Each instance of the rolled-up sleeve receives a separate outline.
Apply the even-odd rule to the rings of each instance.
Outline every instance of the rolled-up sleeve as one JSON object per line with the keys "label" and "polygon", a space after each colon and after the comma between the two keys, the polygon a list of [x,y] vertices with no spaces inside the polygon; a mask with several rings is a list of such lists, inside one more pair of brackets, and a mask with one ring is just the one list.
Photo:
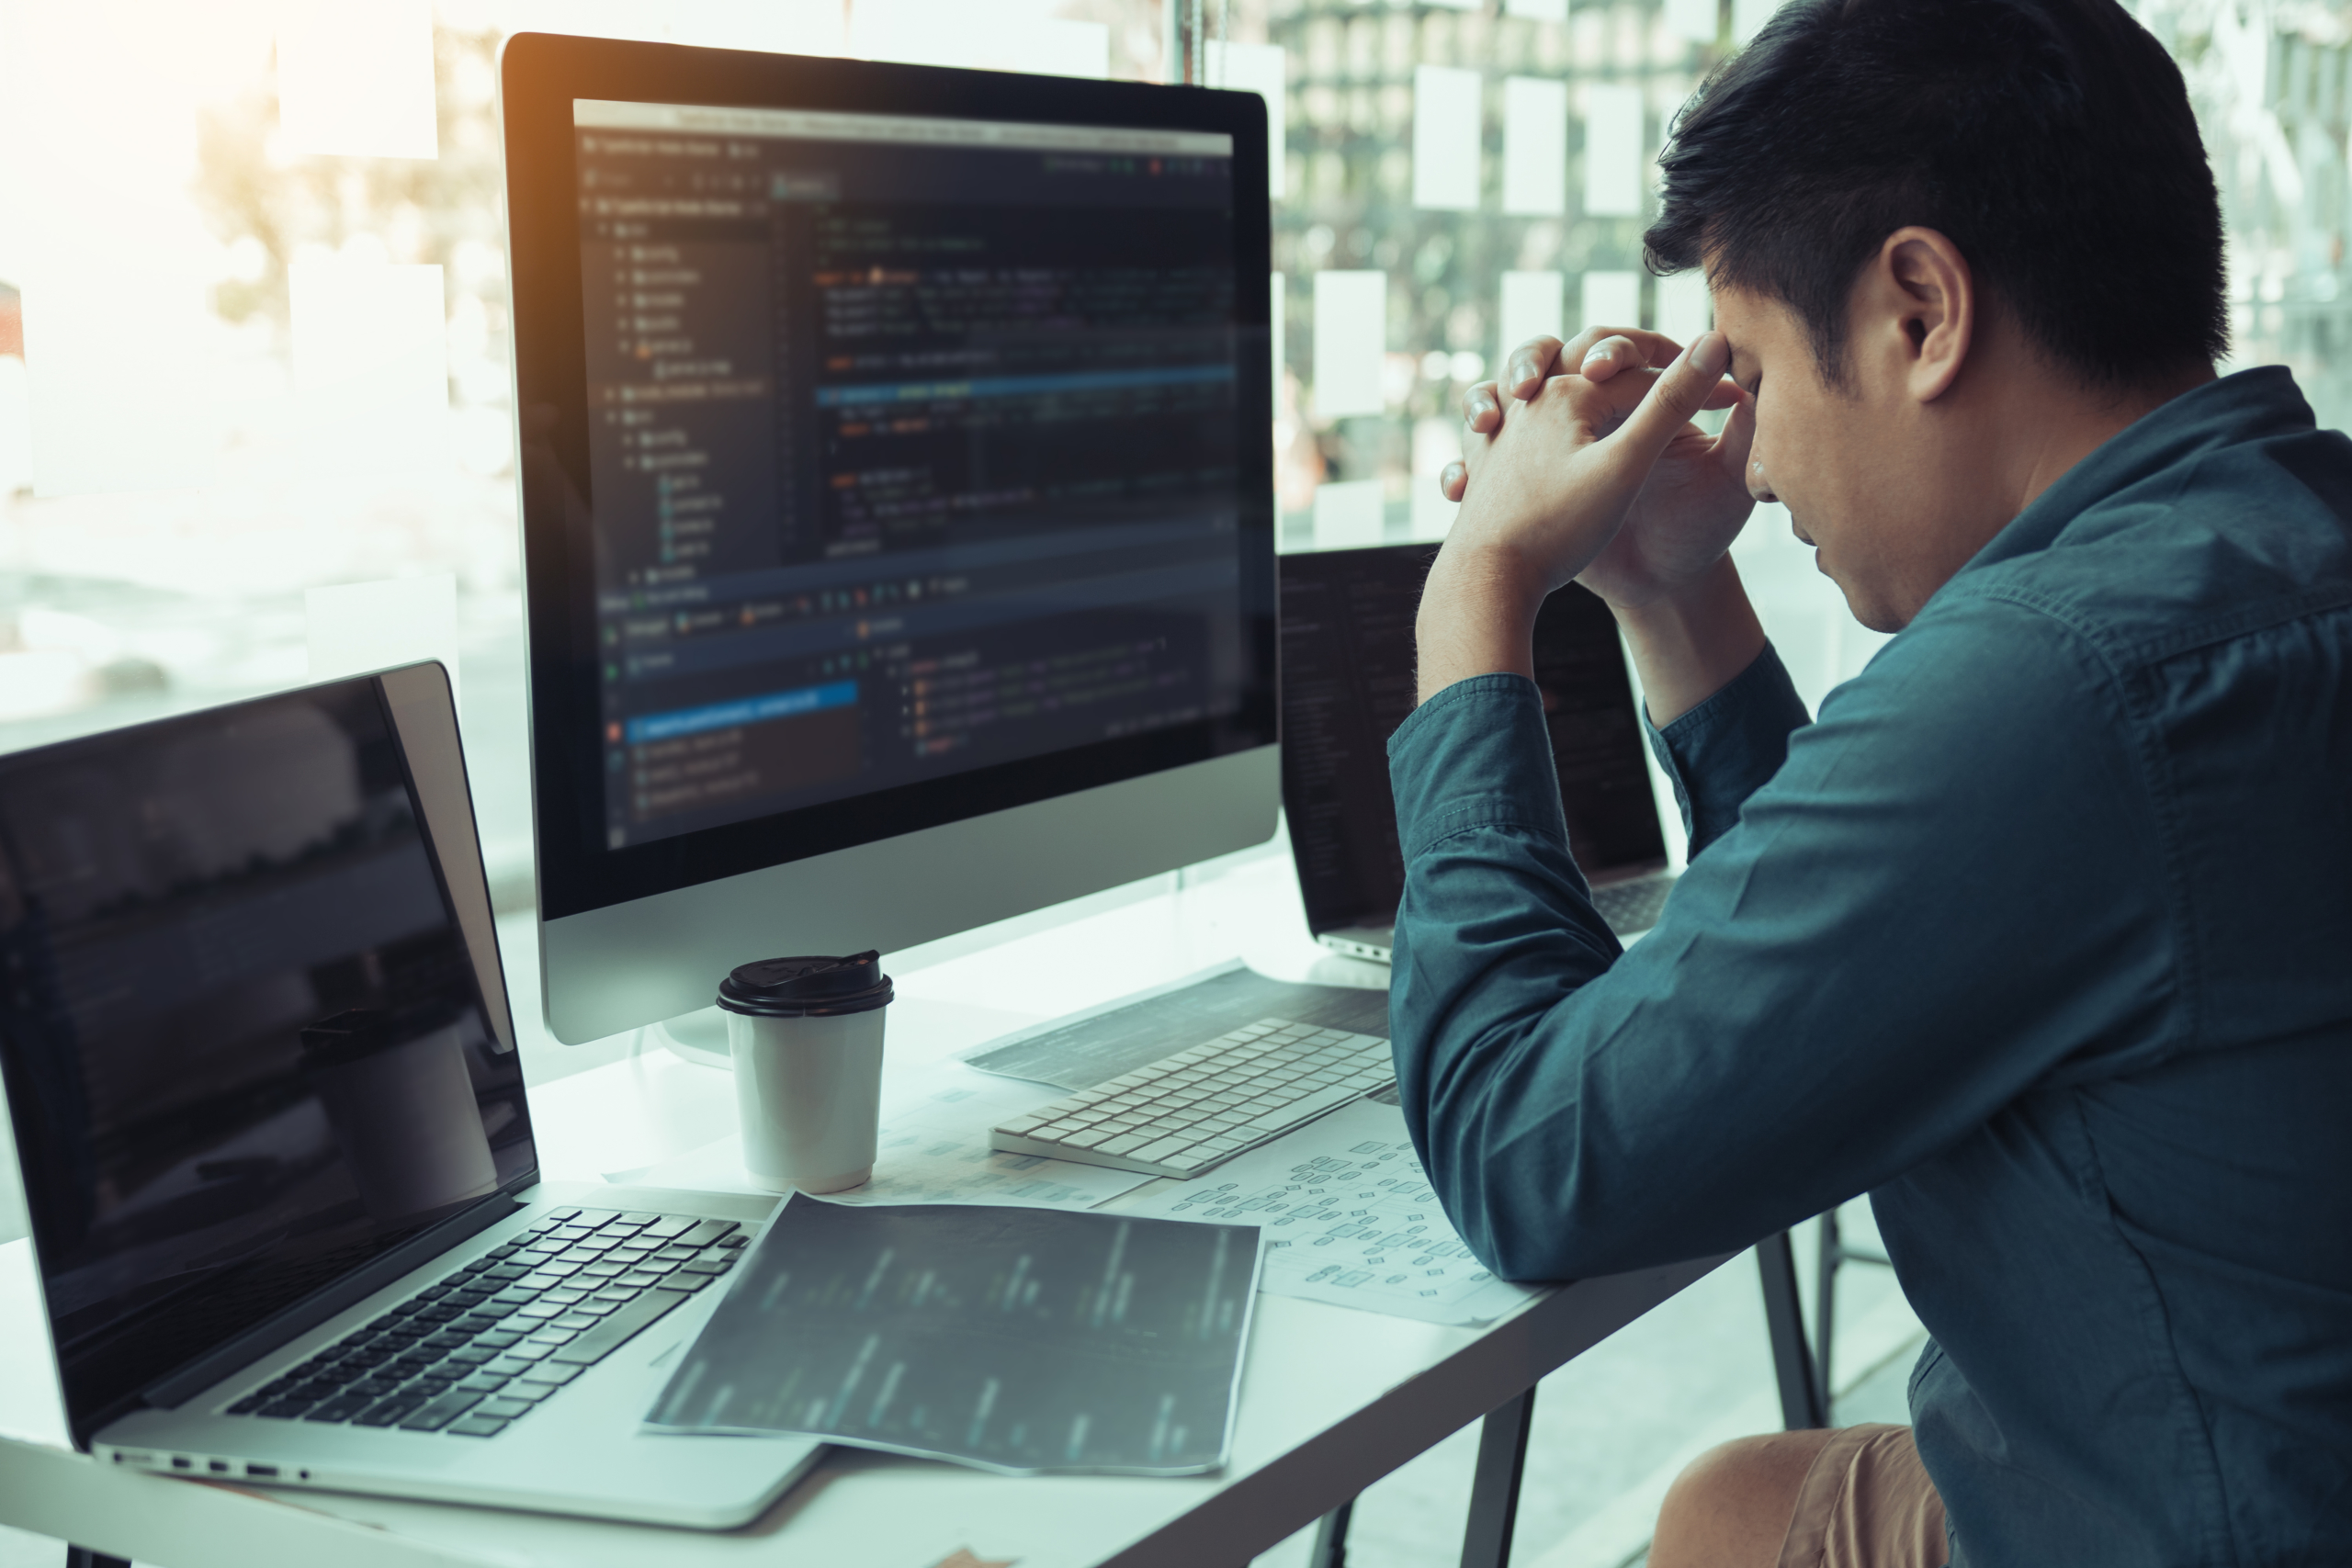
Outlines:
{"label": "rolled-up sleeve", "polygon": [[1747,797],[1777,773],[1785,760],[1790,735],[1810,720],[1777,651],[1768,644],[1747,669],[1721,690],[1661,729],[1649,724],[1646,710],[1643,711],[1644,727],[1654,754],[1672,783],[1693,856],[1731,829]]}
{"label": "rolled-up sleeve", "polygon": [[[1954,608],[1895,640],[1808,726],[1777,660],[1758,664],[1658,738],[1689,810],[1696,852],[1653,931],[1623,951],[1597,915],[1567,846],[1537,689],[1518,675],[1486,675],[1448,688],[1422,705],[1391,739],[1391,773],[1406,867],[1390,999],[1401,1102],[1435,1189],[1465,1243],[1506,1278],[1565,1279],[1736,1248],[1875,1185],[1976,1125],[2089,1037],[2131,1038],[2164,994],[2171,939],[2155,878],[2157,834],[2102,662],[2064,626],[2015,605]],[[2086,992],[2071,976],[2110,976]]]}

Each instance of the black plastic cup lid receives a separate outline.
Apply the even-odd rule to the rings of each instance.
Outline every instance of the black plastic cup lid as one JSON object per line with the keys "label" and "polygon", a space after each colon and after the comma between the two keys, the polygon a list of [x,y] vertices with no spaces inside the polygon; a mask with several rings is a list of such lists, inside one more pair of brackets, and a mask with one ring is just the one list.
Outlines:
{"label": "black plastic cup lid", "polygon": [[845,1015],[881,1009],[893,1000],[893,982],[880,971],[878,950],[845,956],[786,956],[749,964],[736,968],[720,986],[717,1005],[727,1011],[752,1016],[795,1017]]}

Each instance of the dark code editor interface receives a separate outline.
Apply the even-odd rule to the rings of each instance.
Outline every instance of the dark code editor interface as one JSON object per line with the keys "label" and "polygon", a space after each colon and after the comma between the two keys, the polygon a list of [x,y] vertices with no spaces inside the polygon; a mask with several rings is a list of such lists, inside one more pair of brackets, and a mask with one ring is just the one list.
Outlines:
{"label": "dark code editor interface", "polygon": [[575,105],[608,845],[613,848],[1235,712],[1242,696],[1232,158],[1223,135],[582,101]]}

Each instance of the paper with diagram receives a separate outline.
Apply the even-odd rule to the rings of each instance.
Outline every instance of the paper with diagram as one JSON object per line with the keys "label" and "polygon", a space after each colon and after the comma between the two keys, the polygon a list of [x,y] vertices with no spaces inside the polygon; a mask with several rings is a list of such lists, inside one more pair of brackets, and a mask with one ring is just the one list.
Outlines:
{"label": "paper with diagram", "polygon": [[1542,1292],[1498,1280],[1471,1254],[1442,1214],[1407,1133],[1401,1110],[1362,1100],[1190,1182],[1169,1183],[1122,1208],[1123,1213],[1261,1226],[1267,1240],[1261,1291],[1442,1324],[1466,1325],[1488,1322]]}

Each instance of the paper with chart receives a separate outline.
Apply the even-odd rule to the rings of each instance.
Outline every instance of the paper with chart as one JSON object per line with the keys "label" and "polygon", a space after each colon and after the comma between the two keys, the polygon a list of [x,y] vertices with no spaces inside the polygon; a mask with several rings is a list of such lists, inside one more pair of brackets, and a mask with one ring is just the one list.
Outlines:
{"label": "paper with chart", "polygon": [[1498,1280],[1470,1254],[1441,1212],[1396,1107],[1362,1100],[1191,1181],[1167,1184],[1121,1212],[1262,1226],[1267,1244],[1261,1290],[1445,1325],[1487,1323],[1541,1292]]}
{"label": "paper with chart", "polygon": [[[1153,1179],[1144,1175],[989,1149],[989,1128],[1058,1097],[1061,1091],[1044,1085],[1001,1077],[957,1065],[944,1069],[885,1118],[878,1135],[875,1177],[863,1187],[828,1196],[831,1201],[853,1203],[1001,1203],[1084,1211]],[[764,1192],[741,1169],[740,1138],[733,1136],[626,1176],[630,1183],[695,1190]]]}
{"label": "paper with chart", "polygon": [[843,1206],[796,1194],[739,1266],[737,1279],[645,1417],[655,1431],[720,1434],[801,1432],[872,1449],[953,1460],[1006,1474],[1081,1472],[1174,1475],[1216,1470],[1227,1459],[1259,1256],[1259,1228],[1011,1207]]}

